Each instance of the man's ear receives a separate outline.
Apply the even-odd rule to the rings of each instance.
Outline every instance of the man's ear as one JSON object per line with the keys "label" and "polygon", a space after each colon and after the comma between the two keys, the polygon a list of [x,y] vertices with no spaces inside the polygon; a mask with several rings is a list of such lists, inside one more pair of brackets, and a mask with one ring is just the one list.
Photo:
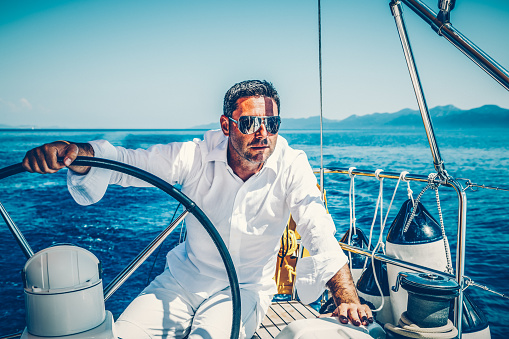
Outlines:
{"label": "man's ear", "polygon": [[221,115],[220,120],[220,122],[221,128],[225,136],[229,136],[229,120],[225,115]]}

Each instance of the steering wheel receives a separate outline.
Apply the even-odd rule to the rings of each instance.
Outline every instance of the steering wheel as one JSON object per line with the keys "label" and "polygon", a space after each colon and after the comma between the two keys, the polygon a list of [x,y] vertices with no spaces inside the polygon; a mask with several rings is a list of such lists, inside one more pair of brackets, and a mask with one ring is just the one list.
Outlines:
{"label": "steering wheel", "polygon": [[[190,199],[184,194],[172,185],[158,177],[148,172],[133,166],[111,160],[92,157],[77,157],[73,164],[77,166],[90,166],[113,170],[138,178],[160,189],[171,196],[185,207],[185,212],[192,213],[205,229],[213,241],[219,252],[226,269],[231,288],[233,311],[232,327],[230,337],[232,339],[238,339],[240,331],[241,313],[241,307],[240,290],[238,280],[233,262],[224,242],[215,228],[209,219],[201,209]],[[0,169],[0,180],[25,171],[21,163]]]}

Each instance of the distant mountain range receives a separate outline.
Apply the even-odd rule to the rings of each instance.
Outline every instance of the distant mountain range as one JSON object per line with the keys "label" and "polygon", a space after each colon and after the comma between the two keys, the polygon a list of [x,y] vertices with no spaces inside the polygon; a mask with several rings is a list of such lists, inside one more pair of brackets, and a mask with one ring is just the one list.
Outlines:
{"label": "distant mountain range", "polygon": [[[476,108],[468,110],[462,110],[452,105],[434,107],[429,110],[433,126],[441,128],[509,128],[509,110],[495,105],[486,105]],[[419,111],[406,108],[394,113],[376,113],[360,116],[356,115],[352,115],[342,120],[323,119],[323,128],[328,130],[333,129],[362,129],[385,128],[421,128],[423,124],[421,116]],[[319,129],[319,116],[315,116],[307,118],[290,118],[283,115],[281,129]],[[206,129],[219,128],[219,123],[214,123],[193,127],[197,129]]]}
{"label": "distant mountain range", "polygon": [[[476,108],[468,110],[462,110],[452,105],[434,107],[429,110],[432,120],[434,126],[438,128],[456,129],[471,128],[509,128],[509,109],[502,108],[496,105],[486,105]],[[342,120],[323,119],[323,128],[326,130],[337,129],[363,129],[386,128],[422,128],[422,119],[419,111],[406,108],[394,113],[376,113],[360,116],[356,115],[352,115]],[[319,130],[319,116],[315,116],[307,118],[296,118],[286,117],[283,113],[281,129],[294,129]],[[192,129],[220,129],[219,122],[192,127]],[[32,126],[12,126],[0,124],[0,129],[32,129]],[[62,129],[58,127],[50,127],[56,129]]]}

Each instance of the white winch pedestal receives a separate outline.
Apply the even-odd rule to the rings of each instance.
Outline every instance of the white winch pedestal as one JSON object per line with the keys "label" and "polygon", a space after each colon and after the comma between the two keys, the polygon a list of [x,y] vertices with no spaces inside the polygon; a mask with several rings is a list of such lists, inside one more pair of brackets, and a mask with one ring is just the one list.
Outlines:
{"label": "white winch pedestal", "polygon": [[114,338],[113,321],[111,313],[105,311],[101,273],[100,262],[90,251],[71,245],[60,245],[41,250],[27,261],[23,270],[23,278],[25,297],[26,317],[27,327],[24,332],[22,338],[56,337],[61,338],[102,338],[107,339]]}

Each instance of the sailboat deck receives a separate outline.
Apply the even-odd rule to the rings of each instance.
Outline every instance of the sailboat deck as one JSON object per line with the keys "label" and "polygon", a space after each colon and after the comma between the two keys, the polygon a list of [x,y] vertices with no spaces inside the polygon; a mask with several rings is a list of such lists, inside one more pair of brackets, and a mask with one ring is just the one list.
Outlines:
{"label": "sailboat deck", "polygon": [[276,337],[282,329],[295,320],[315,318],[319,316],[319,313],[309,305],[305,305],[298,301],[281,301],[277,302],[273,302],[270,307],[259,329],[251,339],[263,339]]}

